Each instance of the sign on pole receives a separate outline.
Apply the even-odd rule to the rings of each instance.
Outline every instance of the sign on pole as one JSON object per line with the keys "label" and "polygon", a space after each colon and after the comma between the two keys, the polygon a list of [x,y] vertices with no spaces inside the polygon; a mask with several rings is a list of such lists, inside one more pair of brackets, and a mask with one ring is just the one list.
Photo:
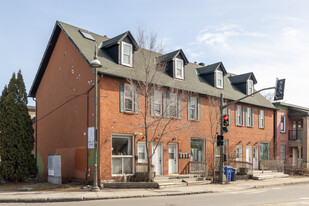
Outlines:
{"label": "sign on pole", "polygon": [[95,146],[94,139],[94,127],[88,127],[88,149],[94,149],[94,144]]}
{"label": "sign on pole", "polygon": [[274,99],[275,101],[280,100],[282,100],[284,95],[285,81],[285,79],[277,79],[276,86],[275,96]]}

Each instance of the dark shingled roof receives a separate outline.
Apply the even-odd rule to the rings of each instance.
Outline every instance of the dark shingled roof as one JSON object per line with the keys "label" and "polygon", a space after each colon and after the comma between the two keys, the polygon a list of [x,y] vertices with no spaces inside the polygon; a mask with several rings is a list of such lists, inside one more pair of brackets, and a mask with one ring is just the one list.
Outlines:
{"label": "dark shingled roof", "polygon": [[128,36],[132,42],[134,46],[135,50],[137,50],[139,48],[138,45],[132,35],[130,31],[128,31],[115,37],[107,40],[103,42],[102,43],[100,47],[103,48],[107,48],[116,44],[120,44],[120,43],[124,38]]}
{"label": "dark shingled roof", "polygon": [[253,73],[254,72],[250,72],[248,73],[247,73],[239,75],[230,76],[229,78],[232,84],[237,84],[246,82],[250,77],[252,77],[254,85],[255,83],[256,85],[257,81]]}
{"label": "dark shingled roof", "polygon": [[216,63],[202,67],[197,69],[198,74],[202,76],[208,74],[213,73],[217,68],[221,66],[221,67],[223,71],[223,75],[226,75],[227,73],[225,69],[225,67],[224,67],[222,62],[217,62],[219,63]]}
{"label": "dark shingled roof", "polygon": [[182,50],[183,49],[179,49],[179,50],[174,51],[164,55],[163,55],[158,58],[162,61],[166,61],[166,62],[174,60],[174,58],[178,56],[179,54],[183,57],[184,63],[185,65],[189,63],[188,59],[187,59]]}
{"label": "dark shingled roof", "polygon": [[[166,73],[158,73],[159,76],[157,84],[167,87],[175,88],[203,95],[219,97],[221,92],[226,100],[237,100],[245,95],[229,82],[228,75],[224,75],[224,89],[219,89],[208,84],[205,79],[197,74],[197,70],[203,66],[192,63],[188,63],[185,67],[185,80],[181,81],[173,78]],[[104,49],[100,49],[98,53],[98,59],[104,67],[98,69],[99,72],[106,76],[112,76],[112,77],[125,79],[133,76],[134,72],[138,71],[142,72],[142,59],[141,52],[145,50],[140,49],[134,52],[134,67],[129,69],[125,66],[118,64],[112,60]],[[51,38],[53,43],[55,43],[59,35],[59,29],[63,31],[88,63],[88,64],[92,61],[94,52],[94,42],[87,39],[82,36],[79,31],[80,28],[61,22],[57,21],[54,31]],[[29,94],[31,97],[35,97],[37,89],[43,76],[54,47],[48,44],[47,48],[48,52],[44,54],[42,61],[46,63],[40,65]],[[266,108],[275,109],[272,103],[260,94],[256,94],[241,101],[242,103],[249,104]],[[103,42],[109,40],[104,36],[98,35],[92,32],[91,34],[97,42]],[[162,54],[156,53],[152,53],[153,57],[157,57],[162,56]],[[172,56],[176,56],[177,52],[173,52],[168,55],[169,59]]]}

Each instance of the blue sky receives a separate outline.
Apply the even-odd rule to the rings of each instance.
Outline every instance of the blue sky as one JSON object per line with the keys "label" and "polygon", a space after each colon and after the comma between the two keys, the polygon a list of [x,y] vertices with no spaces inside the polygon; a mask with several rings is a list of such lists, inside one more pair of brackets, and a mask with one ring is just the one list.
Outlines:
{"label": "blue sky", "polygon": [[[8,83],[13,73],[21,69],[26,85],[27,91],[29,91],[56,21],[59,20],[111,38],[129,29],[135,35],[138,26],[145,25],[149,30],[156,31],[164,44],[165,53],[182,48],[190,62],[203,62],[210,64],[222,61],[228,72],[238,74],[253,71],[259,83],[254,87],[257,89],[274,86],[276,78],[286,78],[285,102],[309,107],[309,98],[307,94],[309,71],[309,0],[259,0],[255,1],[241,0],[213,0],[167,1],[133,0],[127,1],[107,0],[95,1],[64,0],[44,1],[5,1],[0,0],[1,4],[0,11],[0,91]],[[29,104],[34,105],[33,101],[29,98]]]}

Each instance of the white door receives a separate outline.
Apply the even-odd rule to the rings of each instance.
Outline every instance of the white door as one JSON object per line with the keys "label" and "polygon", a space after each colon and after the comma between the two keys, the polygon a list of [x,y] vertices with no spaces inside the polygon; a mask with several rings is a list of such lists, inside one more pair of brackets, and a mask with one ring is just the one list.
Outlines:
{"label": "white door", "polygon": [[250,163],[252,163],[252,146],[246,146],[246,161]]}
{"label": "white door", "polygon": [[258,170],[258,164],[259,160],[258,155],[259,157],[259,151],[258,146],[254,146],[253,149],[253,168],[254,170]]}
{"label": "white door", "polygon": [[292,163],[293,167],[296,167],[297,163],[297,159],[298,157],[297,152],[297,148],[293,148],[293,162]]}
{"label": "white door", "polygon": [[154,142],[152,145],[152,153],[154,154],[152,158],[152,163],[154,166],[154,170],[156,173],[156,175],[162,175],[163,173],[163,152],[162,143],[159,143],[156,149],[155,148],[157,144],[157,142]]}
{"label": "white door", "polygon": [[169,174],[178,174],[178,157],[177,144],[171,143],[169,145]]}

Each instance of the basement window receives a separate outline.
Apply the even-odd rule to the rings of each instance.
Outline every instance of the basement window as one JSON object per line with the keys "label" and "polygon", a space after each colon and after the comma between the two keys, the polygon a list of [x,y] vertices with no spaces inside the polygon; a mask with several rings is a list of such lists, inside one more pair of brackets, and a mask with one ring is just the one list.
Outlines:
{"label": "basement window", "polygon": [[91,32],[86,32],[79,30],[79,31],[82,35],[83,37],[90,40],[95,41],[95,40],[91,34],[89,33]]}

